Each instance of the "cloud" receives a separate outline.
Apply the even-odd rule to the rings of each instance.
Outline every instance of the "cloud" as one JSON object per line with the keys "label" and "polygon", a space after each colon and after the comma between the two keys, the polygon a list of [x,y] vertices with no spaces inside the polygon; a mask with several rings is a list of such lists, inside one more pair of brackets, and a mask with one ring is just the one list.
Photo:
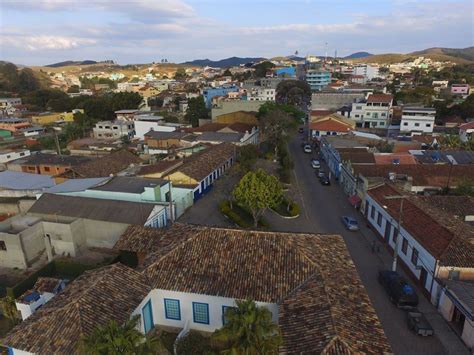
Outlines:
{"label": "cloud", "polygon": [[0,46],[11,46],[19,48],[25,48],[29,51],[54,50],[67,50],[86,45],[93,45],[97,43],[95,39],[71,37],[42,35],[34,36],[21,35],[11,36],[6,36],[2,35],[0,38]]}

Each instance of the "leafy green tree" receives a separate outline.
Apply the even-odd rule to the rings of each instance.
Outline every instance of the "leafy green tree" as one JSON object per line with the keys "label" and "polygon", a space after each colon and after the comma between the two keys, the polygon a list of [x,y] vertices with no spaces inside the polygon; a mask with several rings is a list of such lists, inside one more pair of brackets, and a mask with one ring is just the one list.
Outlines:
{"label": "leafy green tree", "polygon": [[187,76],[186,72],[184,68],[178,68],[174,76],[174,79],[177,80],[182,80],[186,78]]}
{"label": "leafy green tree", "polygon": [[195,127],[199,126],[199,119],[209,119],[209,111],[206,106],[204,100],[203,96],[198,96],[200,97],[192,98],[188,99],[188,107],[185,115],[185,119]]}
{"label": "leafy green tree", "polygon": [[232,74],[229,68],[227,68],[223,73],[222,75],[225,76],[232,76]]}
{"label": "leafy green tree", "polygon": [[259,151],[257,146],[253,144],[248,144],[243,146],[239,149],[238,163],[239,161],[241,169],[241,170],[245,172],[252,170],[255,163],[259,155]]}
{"label": "leafy green tree", "polygon": [[248,210],[252,215],[254,222],[254,226],[258,227],[258,222],[265,211],[270,207],[278,205],[283,197],[282,186],[276,177],[268,174],[260,168],[256,171],[251,171],[245,174],[234,189],[232,194],[235,201],[242,207]]}
{"label": "leafy green tree", "polygon": [[471,180],[467,179],[459,183],[457,186],[452,192],[454,195],[463,196],[473,196],[474,198],[474,182]]}
{"label": "leafy green tree", "polygon": [[284,104],[288,104],[295,105],[304,106],[308,105],[311,101],[311,89],[307,82],[299,80],[282,80],[278,85],[276,89],[276,102]]}
{"label": "leafy green tree", "polygon": [[106,325],[98,327],[89,335],[82,338],[80,351],[85,354],[100,355],[139,354],[156,354],[158,350],[162,350],[162,344],[158,336],[147,337],[137,329],[140,317],[138,315],[121,325],[115,321],[111,321]]}
{"label": "leafy green tree", "polygon": [[446,135],[442,138],[441,142],[441,146],[446,149],[456,149],[460,148],[461,144],[461,141],[459,136],[457,135]]}
{"label": "leafy green tree", "polygon": [[0,307],[1,305],[3,315],[7,318],[12,325],[15,325],[19,323],[18,311],[16,307],[15,300],[14,298],[10,296],[6,296],[6,297],[0,299]]}
{"label": "leafy green tree", "polygon": [[268,61],[263,61],[263,62],[256,64],[252,67],[255,69],[254,72],[254,77],[259,78],[265,77],[268,70],[269,70],[275,67],[276,66],[272,63]]}
{"label": "leafy green tree", "polygon": [[208,353],[212,354],[212,347],[211,349],[209,338],[205,338],[204,336],[199,333],[195,331],[190,331],[186,336],[177,340],[176,345],[176,355],[204,354]]}
{"label": "leafy green tree", "polygon": [[212,337],[212,341],[218,344],[222,344],[225,349],[221,354],[244,354],[248,355],[255,354],[264,355],[277,354],[282,341],[278,326],[272,322],[272,314],[266,307],[258,307],[254,301],[248,300],[243,301],[236,301],[237,307],[233,308],[228,308],[225,315],[227,321],[223,328],[216,331]]}
{"label": "leafy green tree", "polygon": [[290,133],[296,129],[298,122],[289,114],[277,106],[277,108],[272,108],[261,115],[257,115],[259,123],[262,141],[267,141],[275,151],[275,157],[278,157],[278,143],[287,139]]}

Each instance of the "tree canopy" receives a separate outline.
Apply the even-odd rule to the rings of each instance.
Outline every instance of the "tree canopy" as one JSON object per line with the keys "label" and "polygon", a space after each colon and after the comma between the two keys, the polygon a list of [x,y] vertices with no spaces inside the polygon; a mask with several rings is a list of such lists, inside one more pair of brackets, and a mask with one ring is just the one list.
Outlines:
{"label": "tree canopy", "polygon": [[139,354],[155,354],[161,346],[159,338],[155,336],[150,337],[146,337],[137,327],[140,318],[138,315],[121,325],[114,320],[105,325],[97,328],[89,335],[83,338],[81,344],[81,352],[87,354],[100,355]]}
{"label": "tree canopy", "polygon": [[20,70],[13,64],[8,62],[0,62],[0,91],[25,92],[36,90],[40,88],[40,84],[34,73],[32,69],[28,68],[24,68]]}
{"label": "tree canopy", "polygon": [[272,322],[272,313],[265,307],[258,307],[254,301],[248,300],[242,301],[236,300],[237,307],[228,308],[225,315],[226,323],[223,328],[216,331],[212,336],[212,340],[217,343],[222,343],[225,350],[220,353],[231,354],[259,354],[264,355],[277,354],[279,347],[282,343],[282,340],[278,326]]}
{"label": "tree canopy", "polygon": [[255,76],[253,77],[260,78],[265,77],[268,70],[274,68],[275,66],[274,64],[268,61],[263,61],[263,62],[256,64],[252,67],[255,69],[253,75]]}
{"label": "tree canopy", "polygon": [[276,102],[283,104],[289,104],[293,105],[304,106],[308,105],[311,101],[311,89],[307,82],[300,80],[282,80],[278,85],[276,89]]}
{"label": "tree canopy", "polygon": [[200,97],[192,98],[188,99],[188,107],[185,115],[185,119],[195,127],[199,126],[199,119],[209,119],[209,111],[206,106],[204,100],[203,96],[198,96]]}
{"label": "tree canopy", "polygon": [[237,204],[246,209],[251,213],[254,221],[254,226],[257,227],[259,219],[267,209],[280,203],[283,196],[282,187],[277,178],[268,174],[261,169],[255,171],[251,171],[244,175],[234,189],[232,194]]}

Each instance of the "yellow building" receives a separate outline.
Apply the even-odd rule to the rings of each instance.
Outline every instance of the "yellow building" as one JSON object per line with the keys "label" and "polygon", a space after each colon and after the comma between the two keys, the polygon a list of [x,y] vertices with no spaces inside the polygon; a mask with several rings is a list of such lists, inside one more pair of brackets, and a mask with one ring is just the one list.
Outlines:
{"label": "yellow building", "polygon": [[57,121],[72,122],[74,121],[74,114],[79,112],[80,113],[84,113],[84,109],[77,109],[70,112],[56,113],[49,113],[40,114],[36,116],[32,116],[31,120],[33,124],[45,125],[53,123]]}

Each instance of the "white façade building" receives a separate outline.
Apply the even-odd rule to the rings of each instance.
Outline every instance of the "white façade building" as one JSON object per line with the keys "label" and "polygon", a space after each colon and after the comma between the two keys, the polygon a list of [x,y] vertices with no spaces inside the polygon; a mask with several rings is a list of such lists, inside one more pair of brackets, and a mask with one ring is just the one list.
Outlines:
{"label": "white fa\u00e7ade building", "polygon": [[350,114],[350,118],[355,121],[358,127],[369,128],[379,128],[386,129],[389,127],[392,115],[393,96],[388,94],[369,94],[368,98],[363,102],[352,103],[352,109]]}
{"label": "white fa\u00e7ade building", "polygon": [[435,108],[417,107],[408,107],[404,106],[402,109],[402,117],[400,127],[400,132],[413,132],[432,133],[434,128],[436,112]]}
{"label": "white fa\u00e7ade building", "polygon": [[[400,214],[401,194],[399,190],[387,184],[367,190],[365,214],[369,223],[386,245],[393,251],[397,246],[399,260],[405,268],[419,284],[434,304],[438,304],[441,285],[438,279],[474,280],[474,245],[468,241],[472,236],[466,228],[456,227],[453,220],[449,218],[450,222],[446,222],[441,211],[430,211],[430,206],[424,204],[413,196],[403,198],[402,215],[402,221],[399,236],[398,232],[398,222]],[[447,229],[447,223],[454,229]]]}
{"label": "white fa\u00e7ade building", "polygon": [[379,321],[350,257],[341,236],[251,231],[186,225],[177,223],[167,230],[159,231],[137,226],[127,230],[116,244],[116,249],[130,253],[145,254],[144,262],[135,270],[119,263],[87,272],[75,280],[63,291],[4,337],[3,342],[11,354],[74,353],[82,336],[90,334],[95,328],[112,320],[122,323],[134,315],[139,316],[141,330],[146,334],[157,329],[174,329],[181,336],[191,329],[209,333],[224,326],[226,309],[236,306],[236,301],[249,299],[272,311],[273,321],[279,325],[283,341],[280,353],[391,353],[390,348]]}

